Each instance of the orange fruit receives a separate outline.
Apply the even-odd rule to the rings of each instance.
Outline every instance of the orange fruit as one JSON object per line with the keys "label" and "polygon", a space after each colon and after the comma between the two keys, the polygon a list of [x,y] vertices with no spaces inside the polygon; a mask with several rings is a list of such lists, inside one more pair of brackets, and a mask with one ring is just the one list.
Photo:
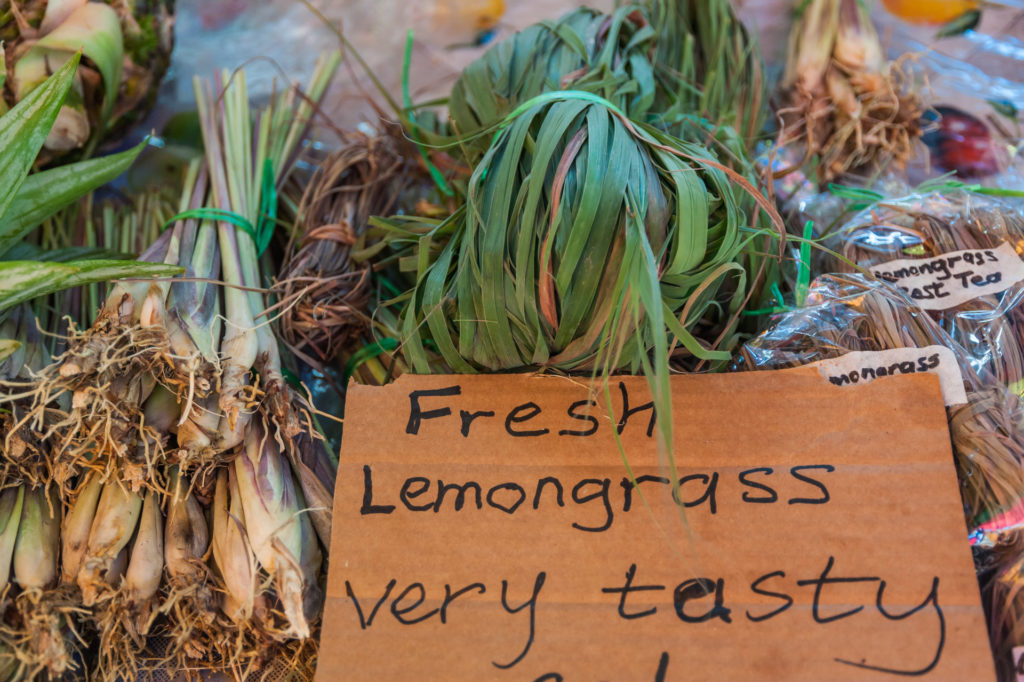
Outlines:
{"label": "orange fruit", "polygon": [[921,24],[932,24],[939,25],[947,23],[969,11],[978,9],[981,3],[977,0],[882,0],[888,11],[906,21]]}

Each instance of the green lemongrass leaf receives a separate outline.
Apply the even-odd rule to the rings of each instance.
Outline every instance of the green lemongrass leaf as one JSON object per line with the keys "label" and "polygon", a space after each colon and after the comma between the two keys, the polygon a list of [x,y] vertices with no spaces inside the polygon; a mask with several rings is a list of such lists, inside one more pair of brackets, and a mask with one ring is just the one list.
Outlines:
{"label": "green lemongrass leaf", "polygon": [[378,341],[367,344],[354,353],[346,364],[343,372],[341,386],[347,386],[350,379],[360,365],[382,354],[395,351],[399,345],[398,340],[393,338],[385,338]]}
{"label": "green lemongrass leaf", "polygon": [[976,9],[974,10],[969,10],[943,25],[936,33],[935,38],[954,37],[965,33],[976,28],[980,22],[981,18],[981,11]]}
{"label": "green lemongrass leaf", "polygon": [[0,361],[5,360],[22,347],[22,343],[20,341],[11,339],[0,339]]}
{"label": "green lemongrass leaf", "polygon": [[71,53],[80,51],[94,63],[99,71],[104,85],[104,104],[101,119],[101,127],[105,125],[115,103],[117,94],[121,84],[124,51],[121,25],[116,13],[108,4],[97,2],[87,2],[77,8],[51,32],[43,37],[30,48],[29,54],[35,51],[51,51]]}
{"label": "green lemongrass leaf", "polygon": [[4,217],[23,184],[55,120],[70,87],[80,55],[76,55],[40,86],[32,91],[0,119],[0,148],[3,154],[3,162],[0,166],[0,218]]}
{"label": "green lemongrass leaf", "polygon": [[102,260],[43,263],[31,261],[14,261],[0,262],[0,311],[35,297],[80,285],[129,277],[170,277],[183,273],[183,268],[162,264],[133,261]]}
{"label": "green lemongrass leaf", "polygon": [[44,220],[90,191],[117,178],[129,168],[148,142],[144,141],[138,145],[126,151],[104,157],[53,168],[28,176],[0,221],[0,256],[6,253],[27,234]]}
{"label": "green lemongrass leaf", "polygon": [[[993,110],[1012,121],[1016,122],[1019,112],[1014,103],[1007,99],[986,99],[986,102],[992,106]],[[0,76],[0,84],[2,84],[2,76]]]}

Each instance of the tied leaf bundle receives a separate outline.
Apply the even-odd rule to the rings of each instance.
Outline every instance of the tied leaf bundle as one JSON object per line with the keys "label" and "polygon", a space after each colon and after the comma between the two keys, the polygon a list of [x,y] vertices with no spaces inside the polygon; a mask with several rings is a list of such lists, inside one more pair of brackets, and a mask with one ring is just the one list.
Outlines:
{"label": "tied leaf bundle", "polygon": [[553,21],[539,22],[499,43],[467,67],[454,86],[448,103],[457,141],[472,163],[478,162],[488,143],[474,134],[499,123],[524,102],[542,93],[563,90],[585,91],[608,100],[632,120],[650,124],[679,138],[725,145],[743,168],[761,132],[767,113],[766,85],[758,47],[726,0],[650,0],[646,3],[621,6],[608,15],[584,7]]}
{"label": "tied leaf bundle", "polygon": [[478,160],[487,148],[487,139],[472,140],[474,133],[500,122],[521,104],[545,92],[570,89],[590,92],[608,100],[637,120],[643,120],[655,99],[655,78],[650,58],[653,48],[654,31],[640,7],[631,5],[619,8],[609,15],[582,7],[556,20],[534,24],[495,45],[466,68],[454,85],[448,104],[455,131],[468,148],[472,162]]}
{"label": "tied leaf bundle", "polygon": [[305,187],[297,208],[295,250],[289,249],[274,287],[281,315],[279,324],[283,338],[292,352],[314,367],[321,367],[347,349],[369,326],[369,306],[371,298],[371,269],[365,258],[357,263],[354,251],[374,249],[364,241],[371,217],[395,212],[416,213],[418,208],[412,200],[428,179],[411,146],[393,126],[375,137],[358,132],[346,133],[341,148],[322,162]]}
{"label": "tied leaf bundle", "polygon": [[804,147],[803,160],[790,171],[815,158],[818,182],[828,182],[849,172],[879,173],[890,165],[903,167],[912,155],[914,145],[922,135],[921,119],[924,109],[909,77],[898,62],[888,63],[867,11],[860,0],[812,0],[803,7],[791,31],[786,69],[781,85],[779,112],[783,124],[778,140],[780,146],[794,144]]}
{"label": "tied leaf bundle", "polygon": [[742,150],[752,150],[762,132],[768,112],[767,82],[758,44],[735,14],[729,0],[649,0],[647,13],[656,32],[655,53],[656,76],[660,85],[656,124],[682,138],[694,133],[694,123],[719,130],[730,126],[740,137]]}
{"label": "tied leaf bundle", "polygon": [[[501,371],[534,369],[607,375],[620,369],[647,374],[659,411],[669,410],[668,371],[670,358],[681,368],[724,365],[735,342],[739,313],[765,273],[751,244],[768,233],[745,225],[756,191],[699,147],[638,126],[610,105],[589,94],[574,91],[544,95],[520,107],[491,145],[469,180],[466,205],[419,240],[417,280],[401,318],[402,351],[414,372],[431,371],[430,344],[455,372]],[[664,446],[671,444],[670,420],[659,420]]]}

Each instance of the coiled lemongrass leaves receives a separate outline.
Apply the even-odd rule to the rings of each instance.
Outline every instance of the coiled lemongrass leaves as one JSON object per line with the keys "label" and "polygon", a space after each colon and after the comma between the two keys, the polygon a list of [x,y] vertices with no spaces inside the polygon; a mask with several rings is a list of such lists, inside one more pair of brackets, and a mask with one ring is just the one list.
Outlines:
{"label": "coiled lemongrass leaves", "polygon": [[[518,108],[497,135],[469,181],[466,205],[419,241],[417,282],[402,316],[402,349],[415,372],[431,371],[426,345],[433,345],[454,372],[539,369],[607,375],[619,369],[647,374],[659,409],[668,409],[668,357],[721,364],[728,360],[739,314],[762,271],[752,242],[766,232],[748,228],[754,199],[767,209],[767,202],[741,177],[725,168],[702,148],[635,125],[609,103],[587,93],[569,91],[540,96]],[[669,420],[660,420],[665,445],[670,442]]]}
{"label": "coiled lemongrass leaves", "polygon": [[[555,20],[536,23],[498,43],[466,67],[453,87],[448,106],[457,135],[464,139],[484,128],[499,122],[520,104],[545,92],[568,88],[595,93],[608,99],[640,121],[655,99],[654,69],[651,60],[654,32],[638,6],[624,6],[607,15],[589,8],[580,8]],[[467,145],[477,159],[486,149],[486,141],[469,141]]]}

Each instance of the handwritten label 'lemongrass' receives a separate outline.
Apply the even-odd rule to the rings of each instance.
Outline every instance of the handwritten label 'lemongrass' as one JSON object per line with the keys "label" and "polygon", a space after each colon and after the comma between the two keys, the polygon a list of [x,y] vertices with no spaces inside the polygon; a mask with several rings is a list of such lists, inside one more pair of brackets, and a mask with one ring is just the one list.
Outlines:
{"label": "handwritten label 'lemongrass'", "polygon": [[962,376],[955,356],[949,348],[937,345],[919,348],[899,348],[880,351],[866,351],[852,352],[837,358],[811,363],[831,383],[838,386],[856,385],[870,382],[878,378],[905,374],[926,373],[936,374],[940,381],[944,402],[948,406],[965,404],[967,400]]}
{"label": "handwritten label 'lemongrass'", "polygon": [[1024,279],[1024,263],[1010,244],[1004,243],[993,249],[976,249],[951,252],[933,258],[897,260],[871,267],[871,271],[874,276],[899,287],[925,310],[944,310],[955,307],[978,297],[1002,292]]}

